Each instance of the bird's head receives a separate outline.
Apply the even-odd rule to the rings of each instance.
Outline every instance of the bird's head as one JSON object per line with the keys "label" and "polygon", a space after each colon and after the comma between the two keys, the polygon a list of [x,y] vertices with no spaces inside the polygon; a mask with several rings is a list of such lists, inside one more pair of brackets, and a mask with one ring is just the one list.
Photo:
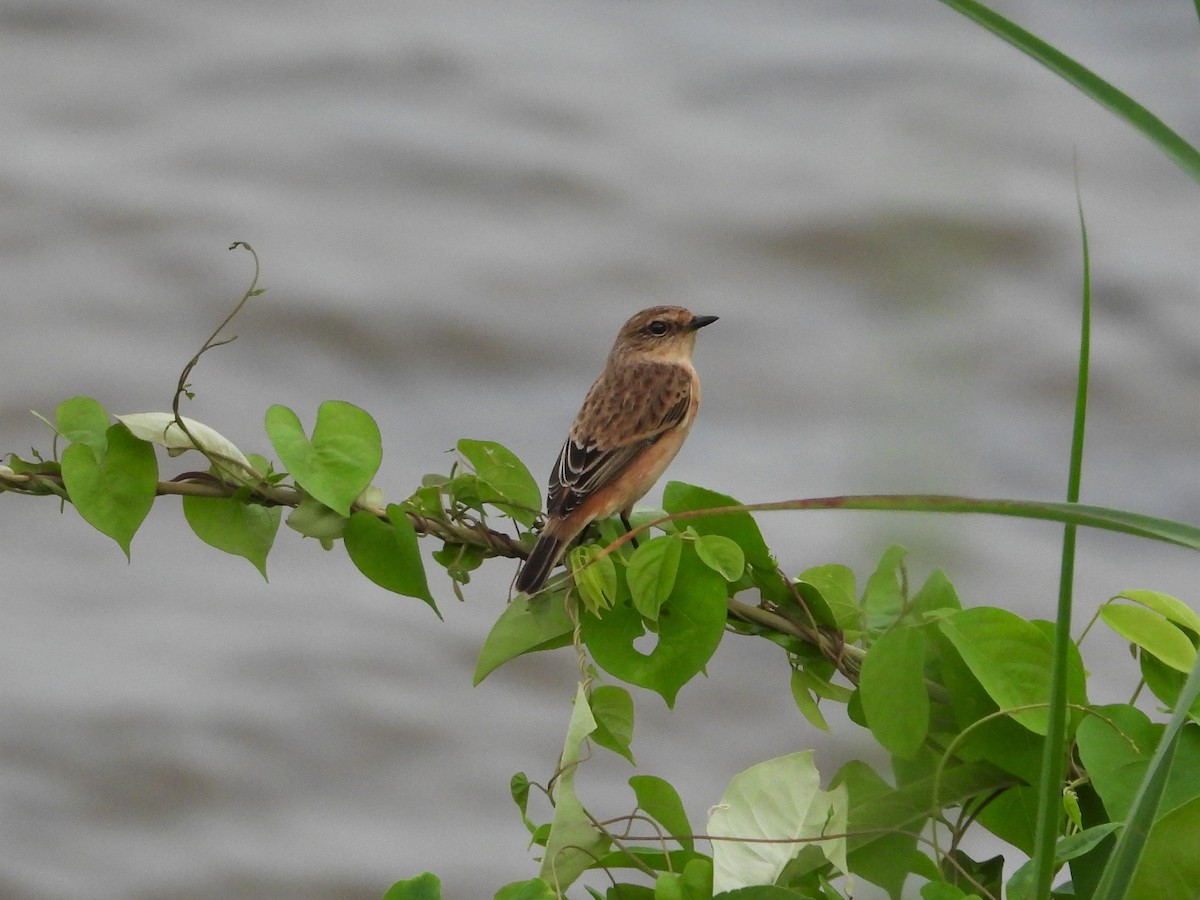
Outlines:
{"label": "bird's head", "polygon": [[717,316],[697,316],[685,308],[676,306],[659,306],[646,309],[634,315],[622,327],[612,351],[613,355],[634,356],[664,361],[685,361],[690,360],[698,329],[717,321]]}

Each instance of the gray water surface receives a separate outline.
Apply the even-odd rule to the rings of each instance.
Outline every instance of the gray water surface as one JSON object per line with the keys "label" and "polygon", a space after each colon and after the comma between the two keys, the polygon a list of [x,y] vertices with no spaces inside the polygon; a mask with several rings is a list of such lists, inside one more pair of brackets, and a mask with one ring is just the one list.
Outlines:
{"label": "gray water surface", "polygon": [[[251,451],[270,453],[261,422],[270,403],[292,406],[310,428],[320,400],[348,399],[378,417],[386,453],[378,484],[399,500],[464,436],[502,441],[543,475],[620,322],[642,306],[676,302],[721,318],[697,348],[706,406],[671,475],[753,501],[851,493],[926,491],[1057,499],[1065,493],[1081,275],[1076,173],[1091,240],[1096,318],[1085,501],[1198,520],[1200,189],[1140,137],[1032,62],[937,3],[750,2],[156,3],[145,0],[10,0],[0,5],[0,436],[0,451],[50,450],[50,436],[28,413],[86,393],[115,413],[168,409],[180,369],[249,284],[250,257],[224,248],[245,239],[262,255],[264,288],[234,326],[238,341],[203,358],[186,411]],[[127,564],[116,546],[49,499],[0,497],[0,896],[7,898],[377,898],[394,879],[436,870],[449,898],[478,898],[537,872],[507,786],[516,770],[545,782],[561,749],[577,672],[570,651],[515,662],[470,688],[479,643],[502,608],[513,565],[498,561],[478,573],[462,606],[432,573],[445,621],[364,581],[345,557],[283,530],[269,564],[271,581],[193,539],[171,499],[152,512]],[[768,643],[731,637],[669,715],[657,697],[637,691],[639,770],[672,779],[698,824],[735,772],[765,758],[812,747],[825,774],[871,743],[851,726],[816,734],[791,704],[783,655]],[[766,536],[789,572],[837,560],[865,574],[888,543],[908,545],[914,580],[944,566],[967,602],[1053,616],[1059,529],[1016,521],[859,513],[762,516]],[[1128,90],[1193,141],[1200,135],[1197,21],[1188,3],[1020,0],[997,7]],[[1080,536],[1079,622],[1121,588],[1159,588],[1196,603],[1197,561],[1188,552],[1090,532]],[[1136,674],[1120,643],[1090,637],[1093,699],[1125,699]],[[580,779],[585,798],[612,816],[630,808],[627,765],[599,754]]]}

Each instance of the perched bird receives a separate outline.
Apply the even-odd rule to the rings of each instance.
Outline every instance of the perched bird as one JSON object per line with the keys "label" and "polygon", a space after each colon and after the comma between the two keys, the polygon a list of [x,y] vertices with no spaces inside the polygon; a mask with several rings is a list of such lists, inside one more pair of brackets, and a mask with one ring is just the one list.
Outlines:
{"label": "perched bird", "polygon": [[681,448],[700,406],[700,384],[691,360],[697,330],[718,320],[716,316],[697,316],[678,306],[657,306],[638,312],[622,326],[604,369],[587,394],[551,474],[548,487],[547,522],[514,585],[519,592],[531,594],[539,590],[572,541],[589,523],[620,512],[627,525],[632,506],[652,487]]}

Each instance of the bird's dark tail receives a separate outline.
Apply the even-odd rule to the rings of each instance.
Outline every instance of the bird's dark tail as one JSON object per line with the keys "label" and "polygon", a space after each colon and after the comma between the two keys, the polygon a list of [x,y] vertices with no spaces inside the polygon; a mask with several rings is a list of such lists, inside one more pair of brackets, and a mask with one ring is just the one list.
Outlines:
{"label": "bird's dark tail", "polygon": [[549,574],[559,560],[564,542],[555,536],[542,533],[516,579],[515,586],[518,592],[529,594],[535,593],[541,588]]}

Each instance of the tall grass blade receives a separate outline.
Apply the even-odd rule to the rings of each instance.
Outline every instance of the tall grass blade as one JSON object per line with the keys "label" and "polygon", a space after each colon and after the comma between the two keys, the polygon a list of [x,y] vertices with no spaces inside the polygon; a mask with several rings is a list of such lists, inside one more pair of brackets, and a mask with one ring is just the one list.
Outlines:
{"label": "tall grass blade", "polygon": [[[975,0],[939,0],[954,9],[1048,68],[1139,131],[1153,143],[1192,178],[1200,183],[1200,152],[1138,102],[1065,54]],[[1200,14],[1200,0],[1196,2]]]}
{"label": "tall grass blade", "polygon": [[[666,521],[685,521],[690,518],[770,511],[847,509],[860,510],[985,514],[1052,521],[1117,532],[1200,550],[1200,526],[1110,508],[1061,502],[1005,499],[982,499],[951,495],[849,495],[758,503],[694,510],[673,514],[644,524],[636,531],[643,531]],[[623,537],[619,543],[625,543],[631,538]]]}
{"label": "tall grass blade", "polygon": [[[1067,690],[1068,653],[1071,640],[1074,564],[1076,545],[1076,525],[1068,524],[1064,527],[1058,607],[1055,626],[1048,729],[1043,748],[1037,822],[1034,847],[1035,898],[1049,900],[1055,870],[1055,847],[1060,832],[1063,813],[1061,793],[1066,770]],[[1067,500],[1072,503],[1079,502],[1089,375],[1091,307],[1090,258],[1086,226],[1076,171],[1076,194],[1082,250],[1082,307],[1077,387],[1068,480]]]}

